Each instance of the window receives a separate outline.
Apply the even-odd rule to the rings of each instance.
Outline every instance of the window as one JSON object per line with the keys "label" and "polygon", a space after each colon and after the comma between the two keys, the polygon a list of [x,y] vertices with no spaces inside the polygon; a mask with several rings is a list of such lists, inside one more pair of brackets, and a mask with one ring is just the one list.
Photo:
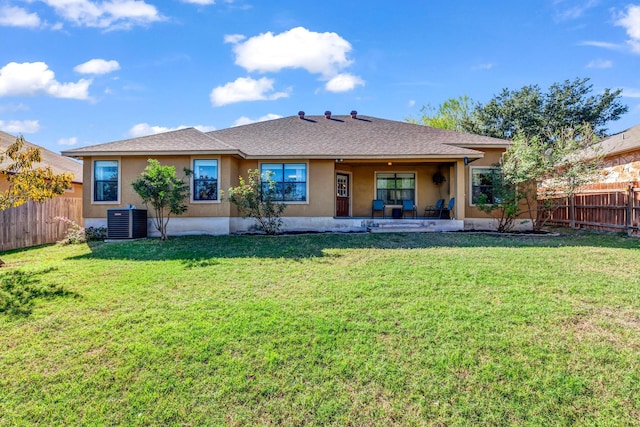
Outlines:
{"label": "window", "polygon": [[193,184],[193,201],[213,201],[218,200],[218,160],[212,159],[198,159],[193,162],[194,167]]}
{"label": "window", "polygon": [[401,205],[403,200],[415,200],[415,173],[378,173],[376,176],[376,198],[383,200],[385,205]]}
{"label": "window", "polygon": [[118,202],[118,178],[119,174],[118,169],[118,160],[101,160],[99,161],[94,161],[94,188],[93,201],[98,202]]}
{"label": "window", "polygon": [[495,202],[494,191],[494,177],[498,170],[497,168],[471,168],[471,193],[472,197],[471,204],[476,205],[474,204],[486,203],[491,204]]}
{"label": "window", "polygon": [[[269,173],[271,178],[275,183],[275,187],[273,190],[274,200],[292,202],[303,202],[307,200],[306,194],[307,192],[307,165],[303,163],[287,163],[281,164],[261,164],[261,174],[264,180]],[[263,181],[262,186],[263,192],[269,191],[269,187],[267,183]]]}

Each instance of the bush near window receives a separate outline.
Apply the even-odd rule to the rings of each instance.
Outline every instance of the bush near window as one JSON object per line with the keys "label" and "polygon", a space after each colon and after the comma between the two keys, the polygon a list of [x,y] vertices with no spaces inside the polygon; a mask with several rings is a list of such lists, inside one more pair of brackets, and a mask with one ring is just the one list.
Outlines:
{"label": "bush near window", "polygon": [[255,219],[257,229],[269,235],[274,235],[280,232],[282,224],[281,216],[286,207],[285,203],[280,203],[276,201],[276,183],[273,179],[273,172],[268,172],[263,177],[258,169],[248,170],[248,178],[246,182],[242,176],[239,177],[239,185],[228,190],[229,196],[229,200],[237,207],[240,214],[245,218],[249,217]]}

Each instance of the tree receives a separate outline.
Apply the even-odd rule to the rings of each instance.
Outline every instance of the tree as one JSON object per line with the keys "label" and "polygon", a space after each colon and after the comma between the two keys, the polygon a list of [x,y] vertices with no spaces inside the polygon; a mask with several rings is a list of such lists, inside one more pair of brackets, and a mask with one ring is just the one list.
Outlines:
{"label": "tree", "polygon": [[446,100],[436,108],[433,107],[429,104],[423,105],[420,111],[423,114],[417,119],[409,117],[405,120],[410,123],[423,125],[443,129],[458,131],[464,131],[462,124],[468,120],[473,108],[473,101],[468,95],[464,95],[457,98],[451,98]]}
{"label": "tree", "polygon": [[[511,215],[514,219],[518,216],[526,214],[530,217],[534,231],[540,230],[549,217],[549,213],[557,207],[558,196],[572,197],[580,187],[595,180],[599,172],[599,166],[602,156],[600,152],[599,138],[588,123],[584,125],[561,130],[542,139],[538,136],[527,137],[522,133],[517,134],[512,145],[505,153],[500,164],[500,173],[496,174],[495,188],[502,189],[503,192],[494,203],[485,205],[482,210],[491,211],[497,209],[500,217]],[[518,207],[524,201],[524,210]],[[554,141],[552,146],[544,141]]]}
{"label": "tree", "polygon": [[554,143],[553,137],[567,129],[580,129],[587,123],[590,127],[590,131],[601,138],[607,133],[606,123],[618,120],[629,108],[620,102],[622,90],[605,89],[600,95],[592,95],[593,87],[587,78],[577,78],[572,81],[566,80],[562,83],[554,83],[544,94],[538,85],[525,86],[519,90],[503,89],[499,95],[495,96],[486,104],[476,104],[471,114],[462,121],[461,128],[468,132],[504,139],[513,139],[517,134],[527,139],[537,137],[544,143]]}
{"label": "tree", "polygon": [[272,172],[266,176],[262,176],[259,170],[248,170],[248,178],[246,182],[242,176],[239,177],[239,186],[228,189],[229,199],[238,209],[243,218],[251,217],[255,219],[257,229],[262,231],[269,235],[274,235],[278,233],[282,225],[282,221],[281,216],[286,207],[285,203],[279,203],[275,201],[276,189],[276,183],[272,180]]}
{"label": "tree", "polygon": [[[147,206],[151,205],[154,211],[153,221],[156,228],[160,233],[162,241],[167,239],[167,225],[170,219],[171,215],[179,215],[187,211],[188,207],[185,200],[189,197],[189,185],[177,177],[175,167],[167,165],[162,165],[155,159],[149,159],[148,164],[145,169],[137,179],[132,183],[133,187],[136,192]],[[184,171],[186,176],[190,175],[191,171],[185,168]]]}
{"label": "tree", "polygon": [[5,152],[0,152],[0,163],[7,162],[7,166],[3,166],[0,172],[1,177],[7,181],[9,185],[7,190],[0,192],[0,210],[5,210],[9,208],[20,206],[30,200],[37,202],[42,202],[64,193],[71,184],[74,175],[69,173],[55,174],[50,167],[38,167],[34,165],[42,161],[41,150],[35,147],[25,148],[23,136],[18,136],[13,144],[9,145]]}

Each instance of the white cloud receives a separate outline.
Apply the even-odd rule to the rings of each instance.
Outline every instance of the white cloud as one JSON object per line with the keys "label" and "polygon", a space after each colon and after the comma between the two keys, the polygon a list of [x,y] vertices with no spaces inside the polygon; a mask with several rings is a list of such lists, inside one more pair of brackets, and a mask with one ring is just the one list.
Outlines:
{"label": "white cloud", "polygon": [[472,65],[472,70],[491,70],[494,66],[494,64],[492,63],[483,63],[473,66]]}
{"label": "white cloud", "polygon": [[283,116],[271,113],[270,113],[256,119],[252,119],[248,117],[244,116],[241,117],[236,120],[232,126],[233,127],[250,124],[253,123],[260,122],[282,118]]}
{"label": "white cloud", "polygon": [[343,73],[336,76],[332,78],[326,83],[325,88],[327,91],[334,92],[344,92],[352,90],[358,85],[364,86],[365,82],[358,76],[352,75],[347,73]]}
{"label": "white cloud", "polygon": [[633,98],[640,98],[640,89],[634,88],[623,88],[622,94],[620,94],[624,97]]}
{"label": "white cloud", "polygon": [[555,16],[555,20],[559,22],[577,19],[581,17],[587,10],[597,6],[600,0],[579,0],[576,4],[568,6],[565,1],[555,1],[554,5],[556,8]]}
{"label": "white cloud", "polygon": [[33,96],[39,94],[43,94],[58,98],[85,99],[89,99],[88,89],[93,80],[81,79],[75,83],[61,83],[56,80],[54,72],[48,68],[47,64],[43,62],[25,63],[21,63],[11,62],[0,69],[0,96]]}
{"label": "white cloud", "polygon": [[242,42],[235,42],[233,50],[236,55],[235,63],[248,71],[269,72],[277,72],[286,68],[302,68],[313,74],[320,74],[326,78],[330,78],[354,62],[346,57],[352,48],[350,43],[335,33],[330,32],[320,33],[310,31],[302,27],[298,27],[276,35],[269,32],[252,37]]}
{"label": "white cloud", "polygon": [[21,103],[17,104],[8,104],[0,105],[0,113],[4,113],[8,111],[12,112],[23,111],[28,111],[29,107],[25,104]]}
{"label": "white cloud", "polygon": [[43,0],[43,2],[53,8],[57,14],[66,20],[80,26],[109,29],[113,30],[118,29],[128,29],[136,25],[146,25],[153,22],[161,21],[165,19],[154,6],[141,0],[110,0],[102,2],[97,2],[89,0]]}
{"label": "white cloud", "polygon": [[237,102],[263,100],[274,100],[290,96],[287,92],[274,92],[273,84],[275,80],[264,77],[258,80],[248,77],[242,77],[228,83],[223,86],[219,86],[213,89],[210,95],[211,102],[215,106],[220,106]]}
{"label": "white cloud", "polygon": [[92,59],[84,63],[78,65],[74,67],[74,71],[84,74],[106,74],[120,69],[120,65],[117,61],[113,60],[108,61],[103,59]]}
{"label": "white cloud", "polygon": [[626,10],[626,14],[624,13],[620,14],[619,18],[615,23],[615,25],[624,27],[629,37],[627,41],[634,53],[640,53],[640,5],[629,5]]}
{"label": "white cloud", "polygon": [[584,41],[580,43],[579,44],[579,45],[586,46],[590,46],[602,48],[612,50],[619,50],[623,48],[623,46],[613,43],[597,41]]}
{"label": "white cloud", "polygon": [[160,126],[153,126],[146,123],[140,123],[135,125],[128,131],[128,135],[132,137],[139,137],[156,134],[188,128],[193,127],[198,130],[202,132],[209,132],[215,130],[215,127],[211,126],[205,126],[201,125],[193,126],[188,126],[182,125],[173,128]]}
{"label": "white cloud", "polygon": [[71,137],[69,138],[61,138],[57,140],[58,144],[63,145],[70,145],[68,146],[76,145],[78,142],[78,138],[76,137]]}
{"label": "white cloud", "polygon": [[598,60],[593,60],[591,61],[587,64],[587,68],[591,68],[604,69],[610,68],[613,66],[613,62],[610,60],[596,59]]}
{"label": "white cloud", "polygon": [[35,28],[40,26],[41,22],[39,16],[35,13],[30,13],[20,7],[4,6],[0,8],[0,26],[24,27],[29,28]]}
{"label": "white cloud", "polygon": [[416,105],[416,101],[414,100],[409,100],[408,103],[408,107],[414,107]]}
{"label": "white cloud", "polygon": [[239,34],[231,34],[229,35],[225,35],[224,38],[224,43],[228,43],[235,44],[240,42],[241,41],[246,39],[246,36]]}
{"label": "white cloud", "polygon": [[12,120],[8,121],[0,120],[0,129],[4,131],[12,134],[31,133],[35,133],[40,130],[40,126],[38,120],[23,120],[25,121]]}
{"label": "white cloud", "polygon": [[215,0],[181,0],[182,2],[191,4],[202,5],[211,5],[215,4]]}

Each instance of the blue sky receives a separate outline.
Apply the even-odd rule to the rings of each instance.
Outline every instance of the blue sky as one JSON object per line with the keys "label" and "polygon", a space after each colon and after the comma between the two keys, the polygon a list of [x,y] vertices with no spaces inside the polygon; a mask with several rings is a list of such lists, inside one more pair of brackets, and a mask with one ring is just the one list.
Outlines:
{"label": "blue sky", "polygon": [[630,112],[609,127],[613,133],[640,123],[640,3],[597,0],[448,1],[407,0],[397,1],[168,0],[0,0],[0,129],[13,134],[22,133],[30,141],[55,151],[192,126],[205,130],[219,129],[259,120],[294,115],[301,109],[311,116],[330,110],[335,114],[347,114],[354,109],[365,115],[397,120],[419,116],[422,104],[438,105],[447,98],[468,94],[474,101],[485,102],[504,88],[515,89],[534,83],[546,90],[552,83],[588,76],[596,94],[605,88],[621,88]]}

